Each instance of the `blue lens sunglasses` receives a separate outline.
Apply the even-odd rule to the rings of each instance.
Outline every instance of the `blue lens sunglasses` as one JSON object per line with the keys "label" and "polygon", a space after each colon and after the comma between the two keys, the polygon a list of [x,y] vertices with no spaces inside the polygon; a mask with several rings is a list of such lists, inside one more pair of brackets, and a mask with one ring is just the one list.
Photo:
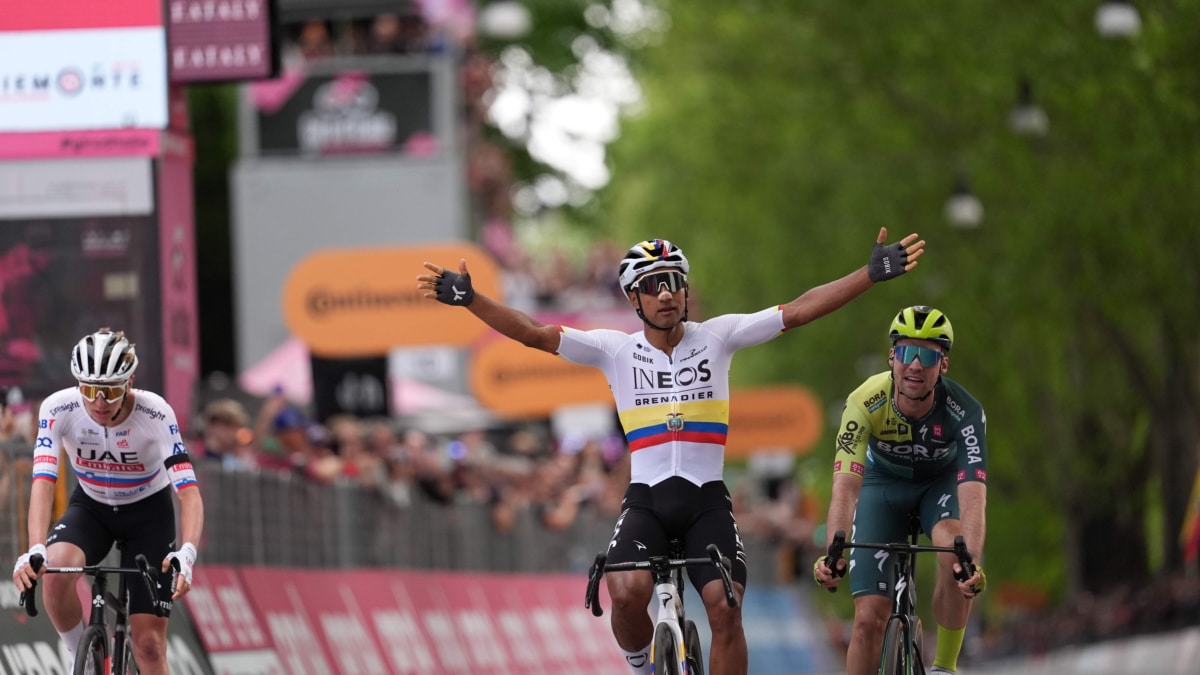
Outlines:
{"label": "blue lens sunglasses", "polygon": [[939,363],[945,355],[942,352],[936,349],[914,345],[895,345],[893,349],[896,357],[905,365],[911,364],[914,360],[919,359],[922,367],[930,367]]}

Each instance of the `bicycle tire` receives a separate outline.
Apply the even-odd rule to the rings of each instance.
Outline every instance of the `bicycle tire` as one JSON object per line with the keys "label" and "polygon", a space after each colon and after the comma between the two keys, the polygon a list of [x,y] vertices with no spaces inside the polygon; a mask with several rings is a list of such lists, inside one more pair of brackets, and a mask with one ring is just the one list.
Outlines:
{"label": "bicycle tire", "polygon": [[653,671],[654,675],[682,675],[677,643],[674,634],[668,625],[660,624],[656,627],[652,649]]}
{"label": "bicycle tire", "polygon": [[113,675],[139,675],[139,671],[137,667],[133,651],[133,646],[131,636],[127,634],[124,640],[122,664],[123,666],[121,674],[114,671]]}
{"label": "bicycle tire", "polygon": [[686,620],[684,627],[684,631],[685,657],[688,670],[687,675],[705,675],[703,652],[702,646],[698,630],[694,622],[690,620]]}
{"label": "bicycle tire", "polygon": [[879,671],[879,675],[922,675],[911,669],[912,664],[907,659],[908,654],[906,642],[908,638],[907,626],[900,617],[891,617],[886,627],[883,640]]}
{"label": "bicycle tire", "polygon": [[73,675],[106,675],[105,663],[108,657],[109,648],[107,631],[101,626],[87,626],[84,631],[76,650],[73,671]]}

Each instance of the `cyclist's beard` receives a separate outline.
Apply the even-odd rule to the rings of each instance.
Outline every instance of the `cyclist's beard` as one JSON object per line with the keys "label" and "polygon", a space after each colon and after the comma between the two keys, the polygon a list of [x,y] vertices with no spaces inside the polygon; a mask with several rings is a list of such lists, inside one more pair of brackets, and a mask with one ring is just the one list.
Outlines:
{"label": "cyclist's beard", "polygon": [[660,326],[650,321],[644,313],[641,303],[640,296],[638,300],[637,313],[646,325],[655,329],[663,331],[669,331],[679,324],[687,321],[688,317],[688,291],[685,287],[684,306],[684,310],[682,316],[676,323],[666,327]]}
{"label": "cyclist's beard", "polygon": [[[935,380],[934,384],[925,395],[918,397],[910,396],[904,393],[898,383],[895,382],[895,377],[893,373],[893,388],[897,396],[901,396],[910,400],[917,402],[923,402],[929,398],[937,388],[938,381],[940,381],[940,375]],[[889,359],[889,365],[891,362]]]}

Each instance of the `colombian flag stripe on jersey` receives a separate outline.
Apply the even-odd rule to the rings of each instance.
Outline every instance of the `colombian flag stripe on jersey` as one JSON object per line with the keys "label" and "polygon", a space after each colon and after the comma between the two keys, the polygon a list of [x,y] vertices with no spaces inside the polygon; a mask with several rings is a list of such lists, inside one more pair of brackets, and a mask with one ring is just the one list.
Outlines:
{"label": "colombian flag stripe on jersey", "polygon": [[674,441],[724,445],[726,441],[728,428],[727,424],[699,422],[686,422],[682,431],[672,432],[665,423],[636,430],[627,435],[628,446],[632,452],[642,448],[665,444]]}

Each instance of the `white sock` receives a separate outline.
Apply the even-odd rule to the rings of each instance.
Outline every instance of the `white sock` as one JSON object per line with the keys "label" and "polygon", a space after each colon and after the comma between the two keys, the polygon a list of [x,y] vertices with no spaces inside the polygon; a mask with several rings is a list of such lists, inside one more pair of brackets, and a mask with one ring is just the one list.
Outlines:
{"label": "white sock", "polygon": [[60,638],[73,659],[78,645],[84,630],[85,626],[83,622],[66,632],[59,632]]}
{"label": "white sock", "polygon": [[634,652],[622,650],[621,651],[632,670],[633,675],[650,675],[652,664],[650,660],[650,655],[651,645],[648,645],[642,649]]}

